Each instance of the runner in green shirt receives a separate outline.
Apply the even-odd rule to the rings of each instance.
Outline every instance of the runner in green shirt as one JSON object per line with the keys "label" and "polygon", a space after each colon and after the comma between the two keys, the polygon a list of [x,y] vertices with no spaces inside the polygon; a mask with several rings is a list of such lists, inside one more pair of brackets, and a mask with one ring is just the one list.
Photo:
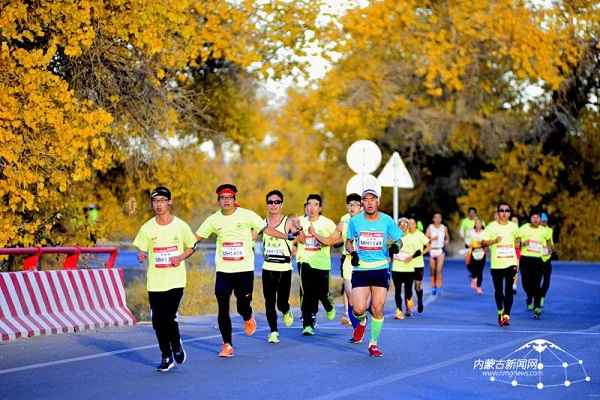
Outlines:
{"label": "runner in green shirt", "polygon": [[237,310],[244,320],[246,334],[251,335],[256,331],[256,323],[251,305],[254,279],[254,268],[253,231],[266,233],[272,237],[291,240],[297,235],[293,233],[287,234],[267,225],[263,219],[253,211],[241,207],[236,203],[237,187],[231,184],[222,184],[216,190],[220,210],[208,217],[200,226],[196,232],[196,238],[199,242],[207,238],[212,234],[216,234],[217,242],[215,258],[216,271],[215,294],[218,305],[218,323],[223,341],[220,357],[233,357],[232,336],[232,327],[230,315],[230,300],[232,293],[237,297]]}
{"label": "runner in green shirt", "polygon": [[530,223],[525,224],[519,228],[519,234],[522,246],[521,251],[520,266],[523,288],[527,297],[526,301],[528,310],[534,310],[534,318],[539,319],[541,315],[541,287],[543,263],[542,259],[544,248],[549,246],[550,242],[548,229],[540,225],[541,215],[541,211],[537,210],[532,210],[530,214]]}
{"label": "runner in green shirt", "polygon": [[171,193],[167,187],[159,186],[151,192],[151,203],[155,216],[142,226],[136,236],[133,243],[139,250],[137,256],[139,262],[143,263],[148,261],[147,278],[147,287],[153,327],[156,333],[162,359],[156,370],[162,372],[171,370],[175,363],[181,364],[185,361],[186,355],[181,342],[177,320],[177,313],[186,283],[186,275],[185,260],[193,254],[196,240],[192,231],[187,223],[173,215],[171,211],[172,204]]}
{"label": "runner in green shirt", "polygon": [[547,228],[549,232],[548,235],[550,241],[549,245],[544,247],[543,251],[542,262],[543,260],[542,274],[541,297],[540,306],[543,308],[545,304],[545,298],[550,285],[550,279],[552,272],[551,258],[554,251],[553,230],[552,228],[548,226],[548,216],[542,212],[540,225]]}
{"label": "runner in green shirt", "polygon": [[330,236],[336,229],[336,225],[332,220],[321,215],[322,205],[322,197],[318,194],[310,194],[307,198],[307,216],[300,218],[300,222],[305,232],[298,237],[298,253],[299,267],[303,296],[301,305],[303,326],[303,335],[314,335],[314,330],[319,301],[321,302],[327,314],[327,318],[332,321],[335,317],[335,305],[330,293],[330,276],[331,268],[330,247],[320,242],[315,235],[326,237]]}
{"label": "runner in green shirt", "polygon": [[518,225],[508,220],[511,214],[511,208],[509,204],[503,202],[498,205],[497,210],[498,220],[490,222],[485,229],[482,238],[481,247],[491,247],[490,262],[490,269],[495,291],[494,295],[497,308],[498,318],[498,324],[501,326],[510,326],[510,314],[513,303],[512,283],[516,272],[518,262],[516,252],[516,248],[520,246],[518,232]]}

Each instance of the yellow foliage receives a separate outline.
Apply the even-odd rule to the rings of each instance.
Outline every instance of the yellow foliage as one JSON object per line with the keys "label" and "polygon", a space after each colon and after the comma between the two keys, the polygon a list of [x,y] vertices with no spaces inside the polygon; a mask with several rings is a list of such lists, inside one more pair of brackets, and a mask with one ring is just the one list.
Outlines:
{"label": "yellow foliage", "polygon": [[558,156],[543,155],[541,145],[532,146],[516,143],[511,151],[501,153],[498,159],[493,162],[494,170],[487,172],[482,172],[481,180],[461,180],[461,184],[467,194],[458,198],[457,202],[461,208],[476,207],[482,215],[492,215],[498,203],[502,201],[510,204],[514,213],[518,215],[528,215],[532,208],[546,206],[543,202],[544,197],[554,192],[556,187],[556,180],[560,172],[565,168]]}

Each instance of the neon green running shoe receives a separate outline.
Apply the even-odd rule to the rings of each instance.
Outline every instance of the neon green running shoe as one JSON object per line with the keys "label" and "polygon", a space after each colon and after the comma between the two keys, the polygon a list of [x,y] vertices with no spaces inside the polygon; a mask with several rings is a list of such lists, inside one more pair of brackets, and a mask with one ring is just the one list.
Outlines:
{"label": "neon green running shoe", "polygon": [[314,335],[314,331],[313,327],[309,326],[308,326],[303,329],[302,335],[309,336],[310,336]]}
{"label": "neon green running shoe", "polygon": [[328,320],[332,320],[335,319],[336,313],[335,306],[334,308],[326,313],[327,317]]}
{"label": "neon green running shoe", "polygon": [[293,324],[294,318],[292,313],[290,309],[289,311],[284,314],[283,316],[283,320],[286,327],[290,327]]}
{"label": "neon green running shoe", "polygon": [[528,304],[527,306],[527,310],[529,310],[529,311],[533,310],[533,304]]}
{"label": "neon green running shoe", "polygon": [[277,331],[269,333],[268,338],[268,343],[279,343],[279,333]]}
{"label": "neon green running shoe", "polygon": [[535,308],[534,311],[534,319],[539,319],[541,315],[541,309],[539,308]]}

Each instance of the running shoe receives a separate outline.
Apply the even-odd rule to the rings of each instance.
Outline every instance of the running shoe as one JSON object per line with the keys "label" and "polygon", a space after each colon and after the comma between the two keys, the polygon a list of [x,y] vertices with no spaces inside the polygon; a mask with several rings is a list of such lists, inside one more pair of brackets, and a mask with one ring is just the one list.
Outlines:
{"label": "running shoe", "polygon": [[541,309],[539,308],[535,308],[534,311],[534,319],[539,319],[541,315]]}
{"label": "running shoe", "polygon": [[336,312],[335,307],[328,311],[326,313],[328,321],[329,320],[333,320],[335,318],[336,314]]}
{"label": "running shoe", "polygon": [[366,317],[364,323],[364,325],[360,322],[354,330],[353,339],[358,343],[362,341],[365,334],[366,327],[368,322],[368,317]]}
{"label": "running shoe", "polygon": [[268,343],[279,343],[279,333],[276,331],[268,334]]}
{"label": "running shoe", "polygon": [[161,363],[157,366],[156,371],[162,372],[166,372],[173,368],[175,364],[175,363],[172,357],[163,357]]}
{"label": "running shoe", "polygon": [[482,295],[483,293],[482,289],[479,287],[477,287],[476,291],[477,295]]}
{"label": "running shoe", "polygon": [[422,313],[424,309],[424,305],[422,299],[418,299],[418,304],[417,309],[418,313]]}
{"label": "running shoe", "polygon": [[411,313],[414,306],[414,301],[412,297],[411,299],[406,301],[406,303],[407,313]]}
{"label": "running shoe", "polygon": [[510,326],[510,316],[506,314],[502,314],[502,326]]}
{"label": "running shoe", "polygon": [[290,327],[293,324],[294,318],[292,313],[290,309],[289,311],[284,314],[283,316],[283,320],[286,327]]}
{"label": "running shoe", "polygon": [[368,349],[370,356],[375,357],[382,357],[383,355],[383,354],[378,348],[377,344],[370,344]]}
{"label": "running shoe", "polygon": [[406,317],[410,317],[412,316],[412,312],[410,308],[407,308],[405,314]]}
{"label": "running shoe", "polygon": [[232,346],[228,343],[223,343],[221,352],[219,353],[219,357],[233,357],[233,355],[234,351]]}
{"label": "running shoe", "polygon": [[248,336],[249,334],[249,336],[254,334],[256,330],[256,321],[253,315],[252,313],[250,320],[245,321],[245,331]]}
{"label": "running shoe", "polygon": [[529,310],[529,311],[533,310],[533,304],[528,304],[527,306],[527,310]]}
{"label": "running shoe", "polygon": [[437,293],[437,289],[436,287],[432,287],[432,294],[434,297]]}
{"label": "running shoe", "polygon": [[440,296],[442,295],[442,287],[440,286],[441,287],[437,287],[437,295]]}
{"label": "running shoe", "polygon": [[183,364],[186,360],[186,353],[182,345],[181,338],[180,341],[178,348],[174,351],[174,359],[177,364]]}
{"label": "running shoe", "polygon": [[499,310],[497,314],[498,316],[498,322],[499,326],[503,326],[503,320],[504,310]]}
{"label": "running shoe", "polygon": [[309,326],[308,326],[304,328],[301,335],[310,336],[314,335],[314,331],[313,327]]}
{"label": "running shoe", "polygon": [[544,306],[544,302],[545,304],[544,299],[544,297],[542,297],[541,300],[540,305],[542,309]]}
{"label": "running shoe", "polygon": [[513,285],[512,290],[513,295],[516,295],[517,294],[517,290],[516,285]]}
{"label": "running shoe", "polygon": [[358,341],[356,341],[353,337],[349,339],[348,342],[348,343],[353,344],[357,344],[362,342],[362,340]]}
{"label": "running shoe", "polygon": [[400,319],[400,320],[404,319],[404,313],[401,311],[403,310],[397,309],[395,315],[394,314],[394,319]]}
{"label": "running shoe", "polygon": [[346,313],[345,315],[341,317],[340,322],[343,325],[347,327],[353,326],[350,320],[347,315]]}

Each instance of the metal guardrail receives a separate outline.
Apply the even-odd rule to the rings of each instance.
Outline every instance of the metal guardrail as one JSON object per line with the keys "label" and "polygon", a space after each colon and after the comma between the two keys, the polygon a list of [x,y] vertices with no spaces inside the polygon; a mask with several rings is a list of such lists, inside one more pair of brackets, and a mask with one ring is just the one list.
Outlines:
{"label": "metal guardrail", "polygon": [[82,247],[78,246],[68,247],[40,247],[18,248],[0,248],[0,255],[30,255],[25,260],[22,271],[34,271],[38,270],[39,261],[41,254],[66,254],[62,269],[69,270],[77,269],[80,254],[97,254],[99,253],[110,254],[107,262],[104,268],[113,268],[118,251],[116,247]]}

